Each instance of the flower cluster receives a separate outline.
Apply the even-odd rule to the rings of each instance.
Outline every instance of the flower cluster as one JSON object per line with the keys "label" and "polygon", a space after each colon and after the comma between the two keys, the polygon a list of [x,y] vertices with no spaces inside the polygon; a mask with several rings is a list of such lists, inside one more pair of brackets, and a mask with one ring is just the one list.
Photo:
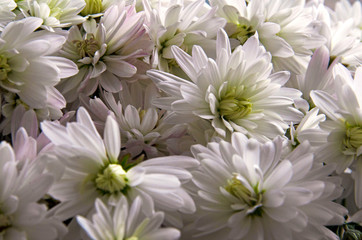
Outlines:
{"label": "flower cluster", "polygon": [[362,239],[362,4],[358,0],[94,0],[0,0],[0,240],[76,239],[165,240],[292,240]]}

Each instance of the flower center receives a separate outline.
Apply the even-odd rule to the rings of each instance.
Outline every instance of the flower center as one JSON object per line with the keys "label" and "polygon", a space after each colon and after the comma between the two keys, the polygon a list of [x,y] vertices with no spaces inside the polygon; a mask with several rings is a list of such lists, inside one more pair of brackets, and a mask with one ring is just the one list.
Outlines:
{"label": "flower center", "polygon": [[100,13],[102,10],[102,0],[85,0],[86,4],[86,5],[81,12],[81,15],[86,16],[92,14]]}
{"label": "flower center", "polygon": [[252,104],[249,100],[242,97],[243,94],[245,89],[243,85],[237,87],[233,87],[227,91],[227,93],[223,96],[221,98],[219,102],[219,112],[221,116],[228,120],[235,120],[240,119],[244,117],[252,111]]}
{"label": "flower center", "polygon": [[74,40],[73,43],[76,47],[78,51],[79,56],[83,58],[86,57],[88,57],[93,58],[97,50],[98,51],[100,48],[100,46],[97,40],[95,40],[93,34],[88,34],[86,39],[82,41],[78,40]]}
{"label": "flower center", "polygon": [[346,123],[346,130],[345,137],[343,141],[343,149],[345,154],[356,154],[357,149],[361,146],[362,146],[362,127],[360,126],[351,126],[347,121]]}
{"label": "flower center", "polygon": [[99,173],[97,175],[96,180],[95,178],[96,187],[100,190],[105,193],[111,194],[122,191],[127,185],[127,182],[126,173],[122,167],[121,165],[115,164],[109,164],[108,166]]}
{"label": "flower center", "polygon": [[7,61],[7,59],[4,55],[0,55],[0,81],[8,80],[7,79],[8,73],[11,72],[11,69]]}
{"label": "flower center", "polygon": [[243,204],[245,204],[249,207],[247,212],[249,215],[256,216],[261,216],[262,214],[262,197],[263,191],[259,191],[259,183],[255,186],[254,186],[252,191],[248,188],[238,179],[238,175],[236,173],[232,178],[228,180],[228,183],[225,189],[227,191],[232,195],[241,200]]}
{"label": "flower center", "polygon": [[4,232],[7,229],[11,227],[11,219],[10,217],[0,213],[0,233]]}
{"label": "flower center", "polygon": [[254,35],[256,31],[254,30],[252,26],[248,26],[243,24],[244,25],[238,24],[237,23],[236,30],[230,37],[230,38],[234,38],[240,41],[241,45],[243,45],[250,37]]}
{"label": "flower center", "polygon": [[130,237],[125,240],[138,240],[138,237],[134,236]]}

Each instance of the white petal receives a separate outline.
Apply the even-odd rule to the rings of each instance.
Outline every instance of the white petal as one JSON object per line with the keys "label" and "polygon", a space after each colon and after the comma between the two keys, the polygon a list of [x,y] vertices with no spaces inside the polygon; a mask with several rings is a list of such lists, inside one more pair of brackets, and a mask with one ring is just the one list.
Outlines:
{"label": "white petal", "polygon": [[315,105],[322,111],[330,118],[335,121],[336,121],[341,118],[340,114],[337,114],[336,111],[340,109],[335,99],[327,93],[322,91],[318,91],[314,90],[315,91],[311,91],[310,95]]}
{"label": "white petal", "polygon": [[107,118],[104,131],[104,143],[106,148],[107,154],[107,155],[115,161],[117,161],[120,151],[121,147],[121,143],[120,132],[118,124],[113,118],[110,114]]}
{"label": "white petal", "polygon": [[137,72],[137,68],[133,65],[125,61],[111,58],[104,59],[107,66],[107,70],[111,72],[119,77],[123,77],[127,78],[131,77]]}
{"label": "white petal", "polygon": [[292,166],[292,165],[289,161],[285,160],[281,162],[280,162],[270,175],[266,177],[263,187],[267,189],[271,189],[280,188],[284,186],[289,182],[293,175]]}
{"label": "white petal", "polygon": [[91,131],[93,135],[100,139],[101,138],[90,116],[86,109],[84,107],[80,107],[77,112],[77,122],[84,126]]}
{"label": "white petal", "polygon": [[270,191],[266,191],[266,192],[263,196],[263,206],[268,207],[273,207],[271,208],[278,207],[279,207],[284,203],[285,195],[281,190],[268,190]]}
{"label": "white petal", "polygon": [[62,78],[67,78],[72,76],[78,73],[79,70],[78,69],[77,65],[72,61],[68,59],[62,57],[52,56],[48,56],[47,59],[51,60],[58,68],[60,70],[59,73],[59,77]]}
{"label": "white petal", "polygon": [[101,86],[107,91],[111,93],[115,93],[121,91],[122,89],[122,85],[121,80],[114,75],[114,74],[107,70],[102,75],[102,77],[100,81]]}

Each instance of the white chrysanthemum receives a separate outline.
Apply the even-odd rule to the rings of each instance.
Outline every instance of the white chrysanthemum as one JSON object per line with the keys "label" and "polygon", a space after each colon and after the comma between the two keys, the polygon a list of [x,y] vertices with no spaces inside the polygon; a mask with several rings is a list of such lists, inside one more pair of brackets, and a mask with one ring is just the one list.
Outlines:
{"label": "white chrysanthemum", "polygon": [[[10,118],[14,109],[19,105],[23,105],[26,109],[37,109],[40,119],[54,119],[59,118],[62,114],[60,110],[66,105],[63,96],[53,87],[59,82],[61,78],[70,77],[78,72],[77,66],[70,60],[60,57],[53,56],[57,52],[65,41],[65,37],[42,30],[40,31],[34,31],[41,26],[42,20],[38,18],[29,17],[24,19],[12,22],[8,24],[0,35],[0,95],[2,111],[2,115],[6,118]],[[2,130],[6,124],[2,123]]]}
{"label": "white chrysanthemum", "polygon": [[79,24],[85,21],[83,17],[78,15],[85,6],[84,0],[23,0],[18,2],[18,7],[24,15],[26,17],[32,16],[37,17],[43,19],[43,24],[47,29],[51,30],[51,28],[58,28],[68,27]]}
{"label": "white chrysanthemum", "polygon": [[2,31],[4,26],[5,26],[10,22],[14,20],[16,15],[11,11],[14,10],[17,6],[17,4],[13,1],[15,0],[0,0],[0,32]]}
{"label": "white chrysanthemum", "polygon": [[314,18],[318,20],[322,23],[321,33],[327,40],[325,45],[329,50],[330,55],[332,59],[339,57],[340,59],[339,61],[349,68],[353,70],[357,67],[361,65],[362,61],[362,49],[361,34],[361,30],[356,30],[356,24],[352,15],[350,18],[343,18],[339,19],[335,17],[333,17],[333,13],[330,13],[331,10],[322,4],[317,5],[311,5],[311,10],[314,14]]}
{"label": "white chrysanthemum", "polygon": [[156,70],[149,70],[147,73],[160,89],[171,96],[160,98],[154,101],[155,105],[163,109],[175,111],[179,115],[179,121],[190,122],[196,117],[206,119],[212,122],[213,127],[222,137],[226,137],[232,132],[237,131],[261,141],[266,141],[278,135],[283,135],[290,122],[298,123],[303,115],[293,107],[293,99],[297,99],[302,95],[299,91],[283,87],[290,75],[285,72],[279,72],[271,75],[272,67],[270,62],[271,57],[259,43],[257,36],[253,36],[242,46],[237,47],[232,53],[226,33],[221,29],[218,34],[216,51],[217,55],[216,60],[207,57],[203,50],[198,46],[194,46],[192,57],[176,46],[172,48],[176,61],[192,81],[182,79],[170,74]]}
{"label": "white chrysanthemum", "polygon": [[348,0],[339,0],[335,5],[335,11],[331,13],[333,17],[334,18],[338,21],[345,21],[349,19],[353,19],[354,24],[353,24],[356,36],[362,39],[362,6],[360,1],[352,1],[352,2]]}
{"label": "white chrysanthemum", "polygon": [[62,178],[54,184],[50,190],[50,195],[62,202],[51,210],[59,218],[63,220],[78,214],[87,214],[92,208],[97,197],[101,198],[105,201],[116,201],[124,194],[130,201],[139,195],[142,199],[146,209],[150,210],[154,209],[173,212],[179,211],[187,213],[193,212],[195,208],[193,201],[181,186],[181,182],[189,181],[192,175],[185,169],[197,166],[197,162],[190,157],[156,158],[137,164],[137,162],[129,162],[127,158],[118,159],[121,148],[121,141],[119,128],[117,123],[110,115],[107,119],[104,132],[104,140],[100,137],[90,117],[84,108],[79,108],[77,115],[77,122],[68,123],[66,127],[52,122],[43,122],[41,126],[44,133],[54,145],[54,150],[59,162],[63,163],[65,167],[65,172]]}
{"label": "white chrysanthemum", "polygon": [[308,111],[309,109],[315,107],[310,97],[310,92],[313,90],[321,90],[326,91],[332,93],[334,88],[333,83],[333,67],[339,62],[339,58],[335,59],[332,63],[329,53],[328,49],[324,46],[316,49],[308,65],[308,67],[304,74],[298,75],[295,80],[295,82],[288,82],[288,86],[291,86],[299,90],[304,94],[302,96],[309,104],[305,102],[298,103],[303,110]]}
{"label": "white chrysanthemum", "polygon": [[83,239],[102,240],[110,239],[129,240],[175,240],[179,238],[180,234],[179,230],[172,228],[162,228],[161,225],[163,223],[164,215],[162,212],[157,212],[147,216],[142,211],[143,206],[142,203],[142,199],[138,197],[129,205],[126,198],[122,197],[114,206],[110,205],[106,206],[100,199],[96,199],[95,206],[96,212],[92,217],[92,221],[91,221],[81,216],[77,216],[77,220],[89,237]]}
{"label": "white chrysanthemum", "polygon": [[[224,26],[226,20],[215,16],[216,8],[204,10],[206,5],[205,0],[188,1],[180,0],[178,1],[170,1],[167,3],[164,1],[158,1],[159,5],[152,9],[150,1],[143,1],[148,23],[147,21],[148,33],[155,46],[153,52],[153,57],[152,64],[159,69],[163,71],[181,74],[172,54],[171,47],[175,45],[181,48],[191,55],[192,46],[197,45],[201,46],[208,54],[215,55],[215,39],[218,29]],[[200,16],[200,12],[205,12]]]}
{"label": "white chrysanthemum", "polygon": [[297,126],[291,126],[288,133],[289,133],[290,143],[291,147],[293,148],[297,146],[304,141],[309,140],[312,136],[314,137],[313,142],[313,147],[316,147],[324,143],[326,135],[324,131],[319,126],[321,122],[325,121],[326,118],[324,114],[318,114],[319,108],[313,108],[312,110],[308,111],[301,121]]}
{"label": "white chrysanthemum", "polygon": [[15,93],[7,93],[3,94],[2,98],[2,106],[0,112],[4,118],[0,124],[0,129],[3,135],[7,135],[13,127],[12,128],[12,123],[15,119],[19,120],[15,113],[18,109],[22,109],[23,111],[28,110],[35,110],[36,116],[39,121],[48,120],[55,120],[61,118],[63,115],[62,109],[66,107],[66,102],[62,94],[54,87],[47,87],[47,100],[45,106],[42,108],[37,108],[31,109],[27,104],[23,103]]}
{"label": "white chrysanthemum", "polygon": [[70,29],[67,41],[60,52],[62,56],[72,60],[79,66],[79,74],[63,81],[58,85],[58,89],[63,93],[68,102],[76,100],[81,92],[87,96],[93,94],[99,85],[108,92],[116,92],[120,91],[122,87],[121,80],[139,78],[138,74],[145,72],[146,64],[141,59],[149,55],[150,49],[152,47],[143,27],[144,14],[135,12],[134,6],[126,6],[124,2],[120,4],[111,6],[105,13],[98,24],[93,18],[84,23],[82,30],[75,26]]}
{"label": "white chrysanthemum", "polygon": [[[60,221],[47,217],[47,209],[45,205],[39,204],[36,202],[41,199],[53,183],[53,177],[49,174],[44,173],[44,165],[40,159],[33,159],[30,156],[19,164],[16,158],[13,150],[9,144],[5,142],[1,142],[0,147],[0,235],[0,239],[27,239],[31,240],[44,239],[60,239],[66,230],[64,225]],[[31,150],[26,146],[22,146],[29,151]],[[27,153],[32,156],[32,151]]]}
{"label": "white chrysanthemum", "polygon": [[257,32],[261,43],[273,57],[273,62],[275,70],[288,70],[295,74],[300,74],[306,66],[307,61],[313,50],[323,44],[324,40],[315,29],[316,25],[311,16],[304,9],[304,1],[284,0],[255,0],[247,1],[225,0],[210,0],[212,5],[218,6],[218,15],[226,19],[228,22],[225,29],[232,41],[232,46],[243,44],[253,35]]}
{"label": "white chrysanthemum", "polygon": [[193,155],[201,162],[200,168],[193,173],[193,181],[196,185],[195,190],[198,196],[195,200],[198,204],[200,210],[196,213],[197,220],[191,225],[194,238],[190,237],[184,239],[228,239],[247,240],[251,239],[286,240],[295,240],[336,239],[335,234],[323,226],[330,224],[340,224],[344,222],[345,208],[331,201],[340,195],[342,189],[334,183],[336,179],[328,177],[333,169],[322,165],[314,164],[313,155],[310,151],[309,144],[304,142],[290,154],[284,158],[281,157],[283,144],[280,136],[272,141],[262,144],[253,139],[248,139],[240,133],[233,133],[231,143],[225,141],[209,143],[207,147],[196,145],[192,148]]}
{"label": "white chrysanthemum", "polygon": [[50,56],[57,52],[66,39],[62,36],[44,31],[33,32],[41,26],[42,19],[29,17],[22,20],[12,22],[7,25],[0,36],[0,85],[2,92],[16,93],[22,102],[33,108],[41,108],[45,106],[47,101],[47,88],[52,87],[59,82],[61,77],[69,77],[77,72],[76,66],[70,61],[65,58]]}
{"label": "white chrysanthemum", "polygon": [[[362,129],[362,67],[357,69],[354,80],[352,78],[348,70],[340,64],[334,68],[335,88],[335,94],[331,95],[323,91],[312,91],[311,96],[314,103],[322,112],[326,114],[328,118],[325,122],[319,125],[328,135],[324,143],[317,151],[319,158],[328,164],[336,164],[336,170],[338,174],[342,173],[348,167],[352,169],[352,175],[355,181],[355,200],[358,207],[362,208]],[[311,135],[309,140],[313,142],[315,136]]]}
{"label": "white chrysanthemum", "polygon": [[186,151],[189,152],[189,148],[194,142],[186,142],[189,138],[185,136],[187,128],[186,124],[174,124],[169,121],[169,112],[157,108],[151,105],[152,100],[156,98],[159,94],[157,89],[151,81],[146,88],[137,83],[124,84],[123,89],[119,92],[119,96],[115,98],[111,93],[104,93],[104,103],[98,98],[87,100],[81,98],[89,110],[96,120],[97,128],[103,130],[107,115],[109,112],[113,114],[120,127],[122,143],[123,153],[130,153],[132,158],[136,158],[144,153],[145,159],[169,155],[179,155]]}

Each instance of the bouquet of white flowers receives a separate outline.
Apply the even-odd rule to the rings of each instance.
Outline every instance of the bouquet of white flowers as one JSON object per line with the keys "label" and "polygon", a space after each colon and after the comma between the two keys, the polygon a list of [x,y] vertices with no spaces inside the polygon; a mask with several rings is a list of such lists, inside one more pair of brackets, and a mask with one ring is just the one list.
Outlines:
{"label": "bouquet of white flowers", "polygon": [[362,8],[361,1],[284,0],[4,0],[0,2],[0,240],[50,240],[54,239],[135,240],[361,240],[362,236]]}

